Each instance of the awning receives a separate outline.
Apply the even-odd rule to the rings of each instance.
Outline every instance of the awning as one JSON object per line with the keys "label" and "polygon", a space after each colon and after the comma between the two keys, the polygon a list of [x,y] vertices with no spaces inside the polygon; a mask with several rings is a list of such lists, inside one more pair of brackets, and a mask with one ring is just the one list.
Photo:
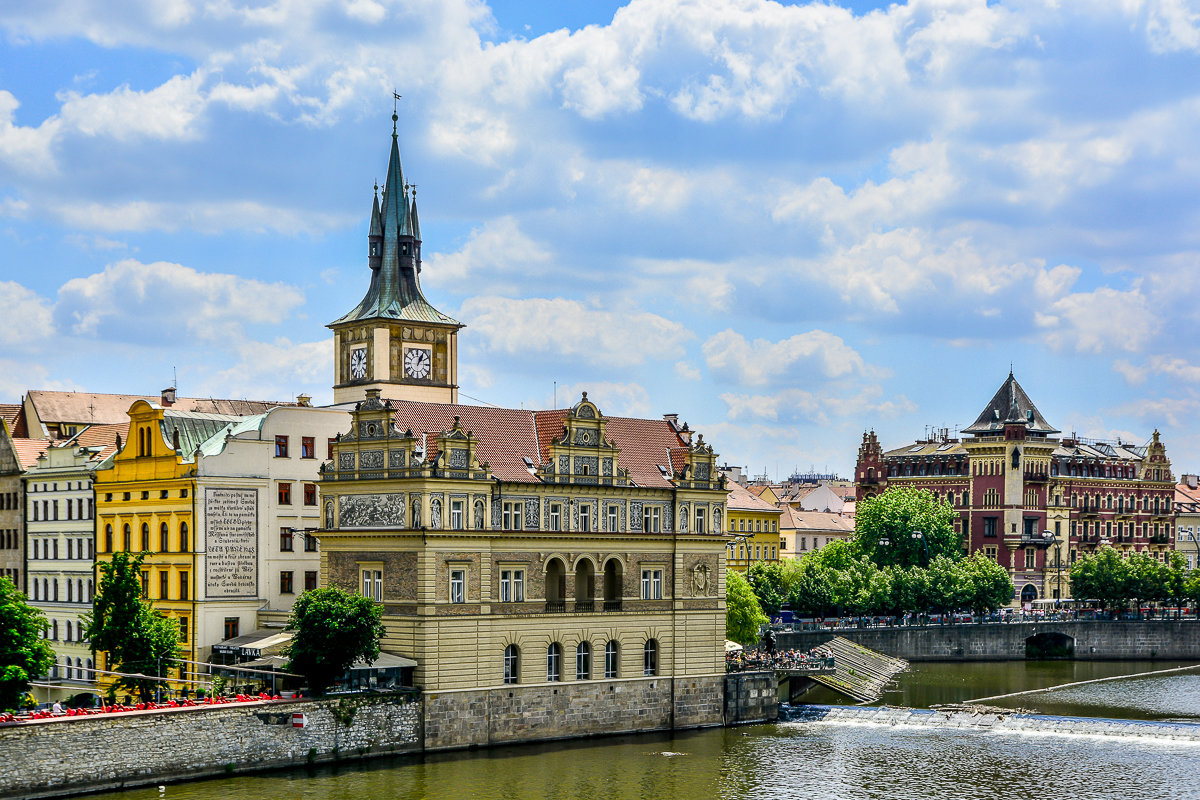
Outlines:
{"label": "awning", "polygon": [[744,650],[743,646],[737,643],[730,640],[725,640],[725,652],[735,652]]}
{"label": "awning", "polygon": [[231,655],[248,658],[259,658],[265,655],[271,655],[278,654],[286,644],[290,642],[294,635],[293,631],[267,630],[259,630],[252,633],[228,639],[212,647],[212,653]]}

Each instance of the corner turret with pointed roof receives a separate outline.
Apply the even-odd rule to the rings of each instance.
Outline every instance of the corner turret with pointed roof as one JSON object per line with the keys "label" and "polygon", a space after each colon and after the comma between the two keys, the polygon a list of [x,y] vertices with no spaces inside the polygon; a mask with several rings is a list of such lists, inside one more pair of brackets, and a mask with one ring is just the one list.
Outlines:
{"label": "corner turret with pointed roof", "polygon": [[382,198],[376,185],[372,205],[368,242],[369,285],[363,298],[354,309],[328,325],[334,332],[335,360],[334,398],[336,403],[359,401],[365,397],[367,389],[377,387],[386,398],[457,403],[457,356],[456,335],[463,325],[434,308],[424,296],[419,280],[421,268],[421,241],[414,188],[405,183],[400,157],[397,126],[398,116],[394,112],[392,139]]}
{"label": "corner turret with pointed roof", "polygon": [[997,435],[1002,434],[1008,425],[1023,425],[1027,433],[1047,435],[1061,432],[1046,421],[1017,381],[1011,370],[1008,376],[973,424],[962,431],[976,436]]}

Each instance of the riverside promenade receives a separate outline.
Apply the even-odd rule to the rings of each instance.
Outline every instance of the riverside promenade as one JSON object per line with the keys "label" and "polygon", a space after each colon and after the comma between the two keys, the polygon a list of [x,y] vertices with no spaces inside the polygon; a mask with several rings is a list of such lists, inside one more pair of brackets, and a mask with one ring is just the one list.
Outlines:
{"label": "riverside promenade", "polygon": [[809,630],[776,630],[777,647],[805,650],[821,645],[834,636],[840,636],[875,651],[910,661],[988,661],[1051,657],[1084,660],[1160,659],[1171,660],[1200,659],[1200,621],[1148,620],[1137,621],[1041,620],[998,623],[964,623],[918,626],[821,628]]}

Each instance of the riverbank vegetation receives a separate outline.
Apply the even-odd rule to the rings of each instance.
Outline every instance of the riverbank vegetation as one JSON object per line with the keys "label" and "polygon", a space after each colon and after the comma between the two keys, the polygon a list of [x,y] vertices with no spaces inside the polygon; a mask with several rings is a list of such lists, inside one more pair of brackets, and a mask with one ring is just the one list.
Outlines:
{"label": "riverbank vegetation", "polygon": [[1138,608],[1147,603],[1161,603],[1177,607],[1188,601],[1200,603],[1200,570],[1188,570],[1184,556],[1176,551],[1168,553],[1164,562],[1147,553],[1121,554],[1109,545],[1103,545],[1094,553],[1081,556],[1070,569],[1071,594],[1073,598],[1097,601],[1103,609],[1123,610],[1135,604]]}
{"label": "riverbank vegetation", "polygon": [[[848,541],[834,541],[799,558],[773,562],[756,562],[749,567],[746,579],[762,613],[774,619],[785,603],[799,616],[825,617],[846,615],[899,616],[909,613],[947,613],[966,608],[981,616],[1007,604],[1013,596],[1013,584],[1006,570],[981,552],[963,556],[960,536],[953,530],[954,509],[927,491],[898,487],[860,504],[854,536]],[[739,609],[737,620],[744,620],[749,612]],[[733,617],[727,619],[731,633]]]}

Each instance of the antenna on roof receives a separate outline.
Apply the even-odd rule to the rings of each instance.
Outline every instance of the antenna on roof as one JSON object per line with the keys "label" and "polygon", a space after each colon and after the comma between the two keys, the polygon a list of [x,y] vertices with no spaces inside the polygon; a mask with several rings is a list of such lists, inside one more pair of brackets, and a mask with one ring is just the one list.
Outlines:
{"label": "antenna on roof", "polygon": [[557,383],[556,379],[553,383],[553,401],[552,408],[557,408]]}
{"label": "antenna on roof", "polygon": [[176,393],[178,391],[177,369],[173,364],[172,371],[173,369],[172,387],[176,389]]}

